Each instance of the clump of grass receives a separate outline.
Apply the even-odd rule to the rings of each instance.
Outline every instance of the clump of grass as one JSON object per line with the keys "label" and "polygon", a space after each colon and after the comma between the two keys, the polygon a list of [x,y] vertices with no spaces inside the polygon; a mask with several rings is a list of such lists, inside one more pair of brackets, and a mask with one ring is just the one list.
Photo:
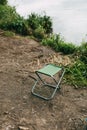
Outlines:
{"label": "clump of grass", "polygon": [[70,67],[67,67],[66,72],[66,78],[67,82],[73,85],[78,88],[81,87],[87,87],[87,68],[86,63],[85,65],[82,61],[78,60],[77,62]]}
{"label": "clump of grass", "polygon": [[62,52],[64,54],[71,54],[75,52],[76,50],[76,46],[74,44],[70,43],[66,43],[60,36],[60,34],[53,35],[53,33],[51,36],[42,40],[42,44],[45,45],[52,47],[56,52]]}
{"label": "clump of grass", "polygon": [[15,36],[15,33],[10,31],[4,31],[3,33],[3,37],[4,36],[10,37]]}
{"label": "clump of grass", "polygon": [[83,42],[79,48],[79,50],[80,60],[86,64],[87,64],[87,42]]}

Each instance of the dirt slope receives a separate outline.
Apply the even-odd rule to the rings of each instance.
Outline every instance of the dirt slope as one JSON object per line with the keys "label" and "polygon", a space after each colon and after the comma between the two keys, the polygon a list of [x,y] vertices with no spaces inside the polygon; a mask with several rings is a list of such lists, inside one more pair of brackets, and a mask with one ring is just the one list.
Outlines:
{"label": "dirt slope", "polygon": [[2,36],[0,36],[0,130],[85,130],[83,121],[87,116],[87,90],[83,89],[84,90],[81,89],[77,90],[70,86],[64,85],[62,82],[60,92],[57,92],[55,96],[52,100],[48,101],[45,101],[41,99],[34,97],[31,93],[31,89],[33,84],[33,80],[27,76],[30,74],[34,75],[34,71],[41,67],[47,63],[52,63],[61,64],[61,63],[65,65],[70,64],[71,61],[70,61],[69,57],[56,53],[49,48],[40,45],[40,44],[33,40],[27,38],[19,37],[15,37],[11,38]]}

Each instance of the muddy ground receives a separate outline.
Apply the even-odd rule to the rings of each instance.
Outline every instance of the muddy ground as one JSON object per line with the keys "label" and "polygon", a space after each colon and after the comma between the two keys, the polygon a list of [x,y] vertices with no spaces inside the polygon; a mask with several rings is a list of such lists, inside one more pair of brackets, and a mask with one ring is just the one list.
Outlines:
{"label": "muddy ground", "polygon": [[69,57],[56,53],[49,48],[42,46],[37,42],[28,38],[18,37],[5,37],[1,35],[0,38],[0,130],[85,130],[85,127],[84,120],[87,116],[87,90],[85,89],[76,89],[72,86],[67,85],[62,82],[60,91],[57,91],[56,95],[55,96],[52,100],[48,101],[43,100],[32,95],[31,92],[32,86],[34,82],[29,76],[30,75],[34,75],[34,71],[43,66],[47,63],[53,63],[60,64],[61,62],[66,65],[71,63]]}

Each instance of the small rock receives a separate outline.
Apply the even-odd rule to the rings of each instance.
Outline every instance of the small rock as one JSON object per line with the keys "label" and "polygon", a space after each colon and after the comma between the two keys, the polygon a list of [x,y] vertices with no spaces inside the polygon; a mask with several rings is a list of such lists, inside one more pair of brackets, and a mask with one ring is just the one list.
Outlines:
{"label": "small rock", "polygon": [[5,112],[2,114],[6,115],[10,113],[8,111],[3,111]]}
{"label": "small rock", "polygon": [[21,130],[29,130],[29,128],[24,126],[19,126],[18,129]]}
{"label": "small rock", "polygon": [[23,96],[23,100],[27,100],[28,97],[27,96]]}
{"label": "small rock", "polygon": [[15,127],[11,125],[7,125],[9,126],[6,126],[5,130],[13,130]]}

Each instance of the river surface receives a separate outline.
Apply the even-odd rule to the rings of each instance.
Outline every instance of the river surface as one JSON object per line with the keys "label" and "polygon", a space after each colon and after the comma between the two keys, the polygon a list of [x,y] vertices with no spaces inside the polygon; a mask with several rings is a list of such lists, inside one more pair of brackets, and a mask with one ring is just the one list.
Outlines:
{"label": "river surface", "polygon": [[45,13],[52,18],[53,23],[53,27],[54,33],[60,33],[61,37],[63,37],[66,42],[71,42],[77,45],[80,45],[82,41],[87,41],[87,0],[8,0],[8,2],[11,6],[15,6],[18,13],[23,16],[26,17],[33,12],[43,15]]}

